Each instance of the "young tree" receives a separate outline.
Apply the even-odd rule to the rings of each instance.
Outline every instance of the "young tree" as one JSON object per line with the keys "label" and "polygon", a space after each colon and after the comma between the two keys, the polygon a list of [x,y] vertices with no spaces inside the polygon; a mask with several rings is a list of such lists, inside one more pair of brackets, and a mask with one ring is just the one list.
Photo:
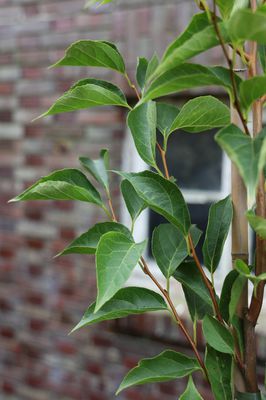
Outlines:
{"label": "young tree", "polygon": [[[262,399],[256,372],[256,342],[255,329],[262,305],[266,271],[266,220],[265,193],[266,129],[262,129],[262,109],[266,94],[266,1],[214,0],[195,0],[200,10],[192,19],[184,32],[170,44],[161,60],[155,56],[151,59],[139,58],[136,73],[137,86],[129,78],[122,55],[114,44],[104,41],[81,40],[72,44],[63,57],[53,66],[88,66],[108,68],[120,72],[135,91],[138,101],[132,108],[122,91],[112,83],[92,78],[79,80],[53,104],[41,117],[93,107],[114,105],[128,109],[127,123],[132,134],[137,152],[150,168],[145,171],[137,173],[116,171],[121,177],[121,191],[132,220],[131,230],[119,222],[113,208],[109,183],[110,172],[108,150],[102,150],[98,159],[80,158],[82,168],[101,185],[107,199],[106,203],[84,173],[77,169],[62,169],[44,177],[11,201],[41,200],[75,200],[91,203],[101,208],[106,215],[107,221],[96,224],[72,242],[60,254],[95,254],[98,292],[96,301],[87,309],[83,317],[73,331],[98,322],[158,310],[168,312],[184,335],[195,356],[191,357],[168,349],[154,358],[143,360],[125,376],[117,393],[134,385],[171,380],[188,376],[188,385],[180,399],[203,399],[193,383],[192,373],[201,371],[216,400],[249,399]],[[202,233],[191,221],[189,211],[183,196],[168,168],[167,151],[173,132],[181,128],[188,135],[192,132],[202,132],[215,128],[221,128],[214,138],[232,161],[232,194],[210,206],[208,223],[203,246],[204,267],[200,263],[196,248]],[[159,225],[153,232],[152,249],[155,260],[165,279],[164,283],[159,282],[143,257],[146,241],[137,244],[134,240],[134,223],[142,211],[147,207],[164,217],[169,223]],[[224,88],[230,98],[231,110],[223,103],[211,95],[192,98],[180,110],[173,104],[157,102],[158,98],[192,88],[214,85]],[[215,290],[215,272],[219,263],[232,221],[232,269],[226,277],[220,295]],[[194,328],[194,336],[184,325],[177,311],[170,293],[170,281],[181,282]],[[206,66],[188,62],[193,57],[215,46],[221,46],[228,67]],[[140,287],[124,287],[134,268],[141,268],[145,276],[153,282],[156,292]],[[256,255],[252,262],[248,251],[248,222],[256,235]],[[197,347],[197,325],[201,322],[206,344],[205,357],[201,355]],[[248,282],[254,285],[248,302]],[[246,79],[241,78],[238,73],[247,70]],[[253,127],[247,121],[252,113]],[[162,160],[163,170],[158,165],[158,157]],[[157,141],[160,134],[162,139],[162,145]],[[100,3],[108,3],[113,0],[104,0]]]}

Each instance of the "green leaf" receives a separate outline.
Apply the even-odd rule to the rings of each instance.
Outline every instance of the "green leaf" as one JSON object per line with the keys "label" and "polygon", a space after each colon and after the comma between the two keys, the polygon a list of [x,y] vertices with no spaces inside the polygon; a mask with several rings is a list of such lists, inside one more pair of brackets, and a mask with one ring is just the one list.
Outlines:
{"label": "green leaf", "polygon": [[167,306],[163,298],[158,294],[148,289],[137,287],[129,287],[120,289],[113,298],[103,305],[103,306],[99,311],[95,312],[95,303],[91,304],[85,313],[80,322],[76,325],[72,331],[73,332],[81,328],[103,321],[121,318],[133,314],[142,314],[142,313],[160,310],[167,310]]}
{"label": "green leaf", "polygon": [[118,395],[123,390],[132,386],[155,382],[163,382],[172,380],[177,378],[181,378],[201,369],[196,359],[184,355],[171,350],[167,350],[153,358],[141,360],[137,367],[133,368],[124,378],[117,392]]}
{"label": "green leaf", "polygon": [[205,359],[205,363],[208,373],[213,393],[216,400],[233,400],[233,361],[232,356],[224,353],[220,353],[208,345]]}
{"label": "green leaf", "polygon": [[108,232],[101,237],[96,252],[97,285],[98,291],[95,309],[96,313],[102,306],[116,294],[119,289],[125,284],[139,260],[143,252],[147,241],[137,244],[122,233],[114,232]]}
{"label": "green leaf", "polygon": [[216,0],[216,4],[218,5],[220,11],[223,18],[226,19],[230,16],[232,10],[235,2],[235,0]]}
{"label": "green leaf", "polygon": [[79,159],[84,168],[101,184],[102,184],[108,193],[109,193],[109,183],[107,170],[109,169],[109,154],[108,150],[104,149],[105,150],[101,150],[99,159],[95,160],[85,157],[80,157]]}
{"label": "green leaf", "polygon": [[159,214],[163,216],[170,222],[180,229],[185,236],[187,236],[191,225],[189,211],[182,194],[176,184],[150,171],[145,171],[140,173],[131,175],[126,177],[131,183],[140,197],[145,201],[146,205]]}
{"label": "green leaf", "polygon": [[203,301],[201,297],[194,291],[189,288],[188,286],[182,285],[182,287],[185,297],[188,308],[191,318],[193,322],[198,321],[203,319],[206,314],[210,314],[214,311],[213,310],[212,306],[209,301]]}
{"label": "green leaf", "polygon": [[[176,67],[195,56],[204,52],[209,49],[219,45],[219,41],[212,23],[210,23],[205,12],[194,17],[184,33],[173,42],[168,48],[162,60],[154,74],[156,77]],[[224,23],[218,22],[219,28],[225,44],[226,43],[231,40],[230,39],[227,33]]]}
{"label": "green leaf", "polygon": [[132,134],[135,144],[137,150],[140,156],[147,164],[156,168],[156,154],[155,156],[156,142],[156,103],[150,101],[150,102],[142,104],[133,109],[128,115],[128,119],[127,122]]}
{"label": "green leaf", "polygon": [[[214,85],[223,87],[230,91],[231,87],[230,71],[228,69],[221,67],[207,67],[196,64],[190,64],[186,63],[166,71],[153,81],[147,90],[142,100],[144,102],[160,97],[197,87],[212,86]],[[241,82],[241,79],[235,74],[237,85]]]}
{"label": "green leaf", "polygon": [[265,74],[266,72],[266,45],[259,45],[258,48],[259,57],[262,69]]}
{"label": "green leaf", "polygon": [[71,44],[67,49],[63,58],[57,62],[51,67],[68,66],[72,66],[101,67],[115,70],[123,74],[125,73],[125,65],[122,57],[115,45],[111,43],[105,41],[93,40],[81,40]]}
{"label": "green leaf", "polygon": [[201,275],[194,261],[188,260],[190,261],[184,261],[177,269],[174,273],[173,276],[175,279],[187,288],[194,292],[203,302],[212,306],[212,302],[210,298],[209,292],[204,283],[203,282]]}
{"label": "green leaf", "polygon": [[171,128],[176,118],[180,111],[176,106],[170,104],[164,103],[156,103],[157,107],[157,127],[158,129],[166,139],[167,139],[171,132]]}
{"label": "green leaf", "polygon": [[96,204],[102,206],[101,198],[98,192],[88,180],[82,172],[76,169],[63,169],[54,172],[47,176],[42,178],[30,187],[9,202],[32,200],[77,200]]}
{"label": "green leaf", "polygon": [[231,323],[234,328],[235,334],[239,347],[242,358],[244,358],[245,341],[244,334],[244,322],[242,318],[240,318],[236,313],[232,319]]}
{"label": "green leaf", "polygon": [[156,53],[154,53],[154,54],[150,60],[148,64],[146,75],[146,82],[147,82],[157,68],[159,64],[159,59]]}
{"label": "green leaf", "polygon": [[130,108],[122,91],[116,86],[108,82],[94,79],[84,79],[79,81],[74,85],[57,100],[55,102],[48,110],[37,118],[40,118],[45,116],[89,108],[99,106],[106,106],[115,105]]}
{"label": "green leaf", "polygon": [[131,217],[133,223],[135,222],[137,218],[140,214],[146,207],[146,205],[142,198],[140,198],[132,185],[129,181],[125,179],[121,183],[121,191],[128,210]]}
{"label": "green leaf", "polygon": [[263,76],[257,76],[242,82],[241,81],[240,88],[240,100],[243,107],[247,110],[249,110],[249,109],[253,103],[255,101],[261,97],[266,94],[266,75],[261,75]]}
{"label": "green leaf", "polygon": [[230,111],[228,107],[223,103],[214,97],[212,96],[201,96],[187,102],[182,108],[180,112],[177,116],[172,125],[169,131],[173,131],[177,129],[181,129],[190,132],[200,132],[227,125],[230,123]]}
{"label": "green leaf", "polygon": [[239,259],[237,259],[234,264],[236,271],[243,275],[250,275],[250,271],[248,266],[243,260]]}
{"label": "green leaf", "polygon": [[106,233],[112,231],[123,233],[126,236],[131,240],[133,240],[132,236],[130,232],[124,225],[114,222],[102,222],[104,223],[99,223],[95,225],[90,229],[86,232],[81,235],[69,244],[62,252],[58,254],[58,256],[77,253],[80,254],[95,254],[97,247],[101,237]]}
{"label": "green leaf", "polygon": [[236,395],[236,400],[262,400],[261,394],[259,393],[245,393],[237,392]]}
{"label": "green leaf", "polygon": [[98,6],[110,3],[115,0],[88,0],[85,4],[85,8],[89,7],[93,5],[98,4]]}
{"label": "green leaf", "polygon": [[219,308],[222,316],[224,320],[228,323],[229,319],[229,306],[232,294],[232,291],[233,285],[235,281],[239,275],[237,271],[235,270],[231,270],[228,274],[225,279],[223,285],[219,304]]}
{"label": "green leaf", "polygon": [[215,272],[219,264],[223,249],[225,241],[227,237],[230,227],[233,215],[233,209],[230,195],[224,199],[216,203],[211,206],[209,212],[208,223],[203,248],[204,264],[212,274]]}
{"label": "green leaf", "polygon": [[204,336],[208,344],[216,350],[222,353],[234,354],[234,340],[232,335],[228,329],[222,324],[214,318],[209,315],[206,315],[203,320],[203,330]]}
{"label": "green leaf", "polygon": [[255,231],[257,235],[261,237],[262,239],[266,239],[266,219],[255,215],[256,214],[252,211],[248,211],[246,214],[248,221],[253,230]]}
{"label": "green leaf", "polygon": [[142,57],[139,57],[138,60],[136,75],[136,79],[139,86],[141,90],[143,90],[145,85],[146,79],[146,74],[149,62],[146,58]]}
{"label": "green leaf", "polygon": [[249,9],[241,9],[236,11],[232,16],[229,21],[228,28],[228,32],[232,39],[236,42],[242,42],[246,40],[250,40],[255,41],[262,44],[266,44],[266,34],[265,36],[266,28],[266,11],[264,11],[262,7],[255,12]]}
{"label": "green leaf", "polygon": [[180,396],[179,400],[203,400],[203,399],[198,391],[195,386],[193,380],[191,376],[190,375],[187,387],[184,393]]}
{"label": "green leaf", "polygon": [[239,275],[235,280],[232,286],[230,303],[229,304],[229,317],[230,321],[233,321],[234,316],[236,312],[239,301],[242,294],[245,286],[247,282],[247,278],[245,276]]}
{"label": "green leaf", "polygon": [[239,128],[234,125],[230,125],[224,128],[216,134],[215,138],[218,143],[237,167],[243,179],[248,191],[248,203],[251,207],[255,199],[256,191],[260,173],[263,169],[266,162],[266,128],[254,139],[249,136],[244,134]]}
{"label": "green leaf", "polygon": [[[161,271],[165,277],[169,279],[173,274],[178,267],[184,260],[188,255],[188,248],[187,243],[183,235],[180,230],[173,225],[169,224],[162,224],[154,229],[152,237],[152,252],[155,259]],[[192,225],[191,231],[193,243],[199,240],[201,233],[199,229]]]}

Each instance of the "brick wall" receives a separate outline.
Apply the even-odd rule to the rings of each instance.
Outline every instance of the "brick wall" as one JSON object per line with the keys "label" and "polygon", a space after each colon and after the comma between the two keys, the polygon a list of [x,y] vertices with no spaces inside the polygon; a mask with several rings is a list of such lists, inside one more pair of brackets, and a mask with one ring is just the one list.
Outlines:
{"label": "brick wall", "polygon": [[[95,207],[80,203],[62,202],[37,202],[7,205],[8,200],[38,178],[54,169],[77,166],[78,155],[96,156],[102,147],[110,148],[112,168],[119,168],[121,161],[121,150],[124,134],[124,116],[121,110],[112,108],[78,112],[48,118],[31,123],[32,119],[41,113],[67,88],[80,77],[93,76],[114,80],[132,96],[119,76],[103,70],[89,71],[79,68],[71,68],[48,70],[47,66],[57,60],[72,41],[83,38],[112,40],[116,42],[127,60],[129,71],[135,66],[137,54],[151,56],[154,50],[161,54],[167,43],[183,28],[193,11],[192,2],[123,0],[117,5],[88,12],[83,10],[83,0],[0,0],[0,196],[1,210],[0,233],[0,400],[109,400],[115,398],[114,393],[126,371],[144,356],[151,356],[168,347],[182,348],[185,344],[168,319],[135,317],[86,329],[71,336],[66,335],[79,320],[86,307],[95,298],[95,275],[92,257],[71,256],[53,259],[54,255],[75,237],[104,216]],[[163,384],[129,390],[117,399],[173,400],[184,387],[184,381],[176,384]],[[113,192],[117,211],[119,211],[118,181],[113,177]],[[212,52],[212,60],[217,62],[221,54],[217,51]]]}

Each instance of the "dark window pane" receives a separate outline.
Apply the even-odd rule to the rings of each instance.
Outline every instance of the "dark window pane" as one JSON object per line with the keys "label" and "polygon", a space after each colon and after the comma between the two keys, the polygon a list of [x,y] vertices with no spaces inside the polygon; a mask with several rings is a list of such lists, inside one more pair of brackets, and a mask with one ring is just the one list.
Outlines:
{"label": "dark window pane", "polygon": [[[167,160],[169,169],[169,173],[175,177],[177,181],[177,185],[181,188],[187,189],[212,190],[220,190],[221,184],[222,153],[214,139],[214,135],[217,131],[211,131],[204,133],[189,133],[180,131],[176,131],[170,136],[169,141],[167,155]],[[161,164],[158,156],[158,163],[162,169]]]}
{"label": "dark window pane", "polygon": [[[205,233],[207,225],[209,208],[211,204],[188,204],[191,216],[191,220],[193,224],[196,224],[198,228],[202,230]],[[163,217],[151,210],[150,209],[149,218],[149,238],[152,238],[152,233],[155,227],[162,223],[168,223]],[[204,238],[203,234],[197,248],[197,253],[199,257],[201,262],[203,262],[203,258],[201,250],[203,244]],[[152,257],[151,244],[149,244],[149,256]]]}

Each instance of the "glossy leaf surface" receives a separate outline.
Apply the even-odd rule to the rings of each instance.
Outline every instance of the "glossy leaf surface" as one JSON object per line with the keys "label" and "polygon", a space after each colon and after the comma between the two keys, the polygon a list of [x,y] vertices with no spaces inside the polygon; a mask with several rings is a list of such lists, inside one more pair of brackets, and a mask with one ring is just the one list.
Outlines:
{"label": "glossy leaf surface", "polygon": [[191,376],[190,375],[187,387],[185,391],[179,398],[179,400],[203,400],[203,399],[195,386],[193,380]]}
{"label": "glossy leaf surface", "polygon": [[99,311],[95,312],[95,303],[91,304],[80,321],[75,327],[72,332],[89,325],[103,321],[121,318],[133,314],[142,314],[142,313],[160,310],[167,310],[167,306],[163,298],[158,294],[148,289],[137,287],[127,287],[121,289],[115,294],[113,298],[103,305],[103,306]]}
{"label": "glossy leaf surface", "polygon": [[258,9],[256,12],[252,12],[250,9],[241,9],[235,12],[230,19],[228,29],[229,29],[229,33],[233,40],[237,42],[242,42],[246,40],[250,40],[255,41],[262,44],[266,44],[266,34],[265,36],[266,28],[266,7]]}
{"label": "glossy leaf surface", "polygon": [[223,250],[224,244],[228,234],[230,227],[233,215],[233,209],[231,200],[230,195],[224,199],[212,205],[209,212],[208,223],[204,242],[203,247],[204,265],[208,268],[210,272],[214,273],[219,264]]}
{"label": "glossy leaf surface", "polygon": [[131,111],[128,116],[128,125],[131,131],[134,141],[137,150],[140,156],[147,164],[151,166],[156,167],[155,151],[156,145],[156,104],[150,100],[148,103],[145,103],[138,106]]}
{"label": "glossy leaf surface", "polygon": [[105,187],[105,188],[109,193],[109,183],[107,170],[109,169],[109,154],[108,150],[103,149],[105,150],[101,150],[99,159],[95,160],[85,157],[80,157],[79,159],[84,168],[101,184]]}
{"label": "glossy leaf surface", "polygon": [[111,43],[105,41],[93,40],[81,40],[71,44],[69,48],[66,51],[64,57],[54,64],[53,67],[66,66],[72,66],[101,67],[115,70],[123,74],[125,71],[125,65],[122,57],[115,45]]}
{"label": "glossy leaf surface", "polygon": [[139,196],[132,185],[129,180],[124,179],[121,183],[121,191],[125,202],[129,213],[133,222],[135,222],[137,218],[140,214],[146,207],[146,205],[142,198],[139,197]]}
{"label": "glossy leaf surface", "polygon": [[95,189],[82,172],[76,169],[62,169],[54,172],[47,176],[42,178],[15,198],[9,202],[32,200],[77,200],[96,204],[101,206],[102,204],[101,198],[97,190]]}
{"label": "glossy leaf surface", "polygon": [[218,143],[223,149],[238,168],[239,172],[243,179],[248,191],[248,197],[249,205],[251,206],[255,199],[256,190],[260,173],[264,168],[266,161],[266,128],[254,139],[249,136],[244,134],[239,128],[234,125],[230,125],[224,128],[217,134],[215,138]]}
{"label": "glossy leaf surface", "polygon": [[49,109],[38,118],[51,115],[94,107],[115,105],[129,108],[125,96],[118,87],[108,82],[94,79],[85,79],[78,82],[58,99]]}
{"label": "glossy leaf surface", "polygon": [[[191,64],[185,63],[169,70],[162,74],[151,83],[143,97],[143,101],[151,100],[160,97],[175,93],[192,88],[212,86],[219,86],[223,87],[227,90],[231,90],[231,84],[230,73],[228,69],[221,67],[207,67],[196,64]],[[236,81],[239,86],[241,79],[235,74]]]}
{"label": "glossy leaf surface", "polygon": [[200,96],[187,102],[182,108],[173,123],[170,129],[172,131],[177,129],[181,129],[190,132],[200,132],[210,130],[217,127],[221,127],[230,124],[230,111],[228,107],[223,103],[214,97],[212,96]]}
{"label": "glossy leaf surface", "polygon": [[59,255],[64,255],[76,253],[81,254],[94,254],[98,245],[100,238],[106,233],[111,231],[123,233],[126,236],[132,241],[132,236],[128,229],[124,225],[114,222],[102,222],[104,223],[99,223],[94,226],[86,232],[81,235],[76,239],[69,244]]}
{"label": "glossy leaf surface", "polygon": [[232,335],[226,327],[214,318],[208,315],[207,314],[203,320],[203,330],[204,336],[208,344],[213,348],[218,351],[222,353],[234,354],[234,340]]}
{"label": "glossy leaf surface", "polygon": [[137,385],[154,382],[161,382],[168,381],[186,376],[200,369],[200,366],[195,358],[191,358],[171,350],[167,350],[156,357],[142,360],[139,364],[128,373],[122,382],[117,392],[117,394],[123,390],[132,386]]}
{"label": "glossy leaf surface", "polygon": [[98,244],[96,252],[97,285],[98,289],[95,311],[96,312],[121,289],[128,279],[139,260],[143,252],[147,242],[144,242],[137,244],[122,233],[114,232],[109,232],[102,236]]}
{"label": "glossy leaf surface", "polygon": [[207,350],[205,359],[205,363],[208,373],[213,393],[216,400],[233,400],[233,360],[231,355],[219,352],[207,345]]}
{"label": "glossy leaf surface", "polygon": [[[187,243],[181,231],[174,226],[170,224],[162,224],[154,229],[152,239],[152,252],[155,259],[159,267],[163,274],[166,278],[170,278],[173,273],[184,260],[188,255],[188,248]],[[193,225],[191,229],[191,234],[193,239],[193,243],[197,243],[202,232]]]}
{"label": "glossy leaf surface", "polygon": [[248,221],[253,230],[263,239],[266,239],[266,219],[258,216],[253,213],[255,212],[249,211],[246,214]]}
{"label": "glossy leaf surface", "polygon": [[170,222],[179,228],[186,237],[188,233],[191,225],[189,212],[182,194],[176,185],[168,180],[150,171],[146,171],[136,174],[132,174],[128,178],[138,194],[145,202],[149,207],[166,218]]}
{"label": "glossy leaf surface", "polygon": [[246,110],[248,110],[252,106],[253,102],[261,97],[266,94],[266,75],[261,75],[263,76],[257,76],[242,82],[241,81],[240,88],[240,99],[241,103]]}

